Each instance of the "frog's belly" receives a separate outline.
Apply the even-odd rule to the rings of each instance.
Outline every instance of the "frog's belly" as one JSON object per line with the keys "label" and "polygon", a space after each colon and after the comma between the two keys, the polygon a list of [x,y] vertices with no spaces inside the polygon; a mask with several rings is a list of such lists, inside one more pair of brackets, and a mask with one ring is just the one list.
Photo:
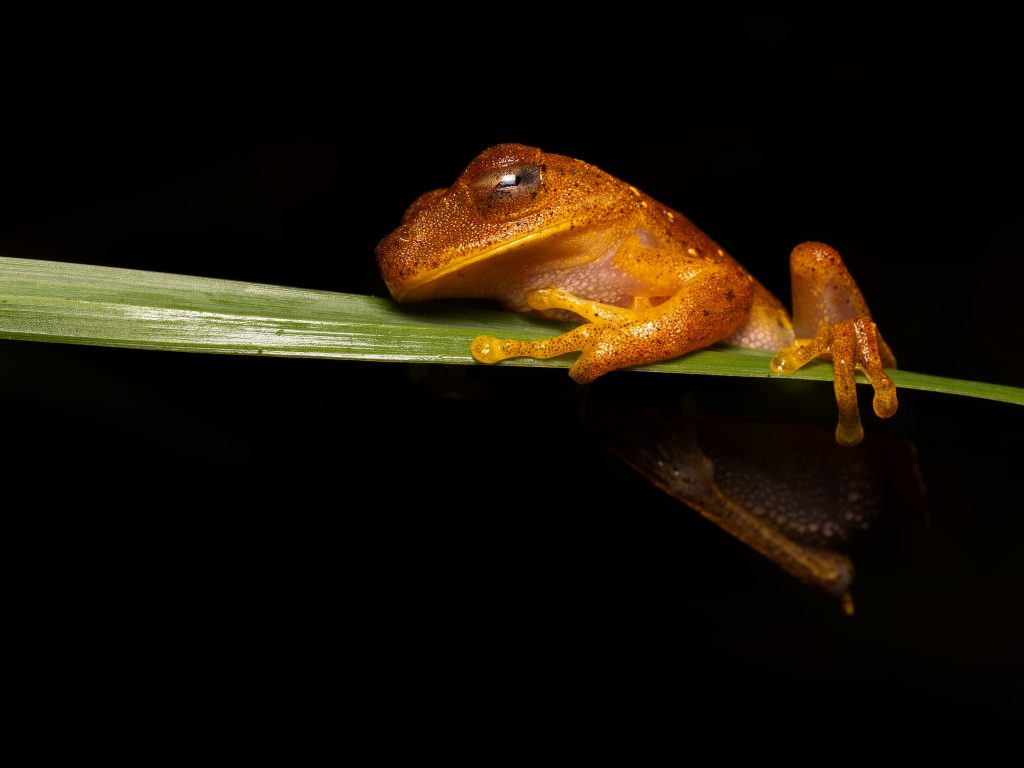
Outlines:
{"label": "frog's belly", "polygon": [[[499,295],[492,296],[502,302],[508,310],[520,312],[533,312],[526,303],[526,294],[533,289],[558,288],[581,298],[622,307],[629,306],[636,296],[645,292],[647,286],[615,265],[614,258],[619,248],[618,243],[595,260],[584,263],[557,263],[539,264],[527,273],[521,273],[519,279],[498,287]],[[579,320],[578,315],[564,310],[549,310],[535,313],[547,317],[562,319]]]}
{"label": "frog's belly", "polygon": [[[631,306],[635,297],[649,294],[649,287],[643,280],[618,267],[616,258],[629,243],[640,244],[644,247],[656,247],[653,237],[645,229],[604,229],[583,227],[555,236],[533,247],[524,248],[517,256],[516,270],[507,270],[516,276],[495,287],[490,296],[499,300],[509,311],[532,312],[526,302],[526,294],[534,289],[558,288],[580,298],[622,307]],[[562,310],[547,310],[536,314],[558,319],[579,320],[574,313]]]}
{"label": "frog's belly", "polygon": [[754,280],[755,290],[754,299],[750,311],[745,319],[730,336],[723,340],[724,344],[777,351],[793,344],[794,338],[792,323],[782,304],[758,282]]}
{"label": "frog's belly", "polygon": [[[495,284],[488,296],[500,300],[509,310],[540,315],[554,319],[577,321],[579,316],[567,310],[533,311],[526,303],[526,293],[531,290],[545,288],[560,288],[578,297],[622,307],[631,306],[636,296],[644,296],[656,303],[662,291],[618,267],[616,257],[623,249],[635,246],[668,254],[668,250],[644,229],[636,229],[617,239],[602,243],[602,255],[588,261],[578,255],[537,261],[518,273],[518,279]],[[723,343],[741,346],[777,350],[790,345],[794,339],[791,321],[781,303],[754,279],[755,290],[754,299],[748,315],[740,325]],[[682,287],[690,276],[700,271],[700,264],[684,262],[672,265],[671,280]]]}

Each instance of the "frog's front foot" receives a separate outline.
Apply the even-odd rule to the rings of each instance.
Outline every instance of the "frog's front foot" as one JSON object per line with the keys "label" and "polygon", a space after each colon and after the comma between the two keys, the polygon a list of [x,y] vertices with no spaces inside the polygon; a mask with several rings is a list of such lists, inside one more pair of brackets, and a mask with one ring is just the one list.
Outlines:
{"label": "frog's front foot", "polygon": [[635,307],[621,307],[580,297],[560,288],[530,290],[525,297],[530,307],[539,310],[553,309],[571,311],[588,321],[563,334],[535,341],[478,336],[471,344],[472,355],[480,362],[493,363],[514,357],[550,358],[577,351],[582,353],[570,369],[571,378],[583,385],[612,370],[671,358],[710,344],[732,332],[749,310],[754,292],[749,279],[738,279],[735,268],[725,266],[718,268],[710,267],[688,281],[684,289],[656,306],[640,303]]}
{"label": "frog's front foot", "polygon": [[860,317],[831,323],[824,323],[813,338],[798,341],[790,347],[779,352],[770,363],[774,372],[785,375],[796,371],[815,358],[826,354],[832,357],[834,368],[834,389],[839,411],[836,439],[841,445],[852,446],[860,443],[864,435],[860,419],[856,391],[856,370],[864,372],[874,389],[873,410],[881,418],[888,418],[895,414],[898,405],[895,384],[884,371],[878,346],[877,328],[870,318]]}
{"label": "frog's front foot", "polygon": [[536,341],[530,341],[514,339],[504,339],[482,335],[476,337],[471,344],[471,353],[476,360],[482,363],[493,364],[510,358],[521,357],[530,357],[544,359],[575,351],[581,347],[571,339],[564,338],[570,334],[564,335]]}
{"label": "frog's front foot", "polygon": [[504,339],[482,335],[475,338],[471,345],[471,353],[477,361],[490,364],[517,357],[529,357],[539,359],[546,359],[577,351],[584,353],[569,372],[579,383],[587,383],[601,373],[589,371],[588,363],[593,356],[594,338],[600,335],[601,329],[591,324],[586,324],[564,334],[535,341],[515,339]]}
{"label": "frog's front foot", "polygon": [[[535,341],[504,339],[481,335],[475,338],[471,345],[471,351],[474,358],[480,362],[491,364],[513,357],[530,357],[544,359],[583,349],[598,330],[590,326],[582,326],[567,333],[547,339]],[[558,288],[528,290],[525,297],[528,305],[534,310],[567,309],[593,319],[593,302],[588,302]]]}

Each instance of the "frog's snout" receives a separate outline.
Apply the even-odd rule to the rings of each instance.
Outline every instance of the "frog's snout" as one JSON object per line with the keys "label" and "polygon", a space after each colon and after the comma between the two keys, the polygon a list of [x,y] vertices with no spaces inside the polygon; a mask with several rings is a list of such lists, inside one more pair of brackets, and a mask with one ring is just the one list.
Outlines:
{"label": "frog's snout", "polygon": [[408,224],[403,224],[380,241],[376,248],[376,253],[379,267],[386,283],[393,293],[396,286],[401,283],[411,275],[410,252],[413,246],[413,228]]}
{"label": "frog's snout", "polygon": [[409,242],[413,237],[413,228],[408,224],[403,224],[391,233],[386,240],[394,239],[400,244]]}
{"label": "frog's snout", "polygon": [[423,193],[413,201],[404,213],[401,224],[406,225],[413,221],[420,212],[429,208],[448,191],[447,188],[440,188]]}

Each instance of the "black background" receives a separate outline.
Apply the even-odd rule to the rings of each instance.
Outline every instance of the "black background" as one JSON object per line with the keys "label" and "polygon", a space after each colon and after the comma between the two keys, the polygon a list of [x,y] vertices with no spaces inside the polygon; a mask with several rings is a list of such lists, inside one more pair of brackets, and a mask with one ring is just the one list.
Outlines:
{"label": "black background", "polygon": [[[917,392],[901,392],[898,416],[867,428],[916,441],[932,520],[888,519],[855,543],[857,615],[853,620],[618,464],[574,421],[574,389],[563,371],[453,369],[491,396],[449,400],[431,373],[400,365],[222,357],[5,342],[0,345],[9,637],[15,641],[14,669],[28,677],[26,712],[59,710],[84,723],[81,754],[127,749],[138,762],[195,759],[231,765],[267,755],[340,758],[360,744],[431,749],[481,744],[498,753],[537,732],[563,733],[579,746],[602,742],[640,712],[651,736],[756,738],[1002,738],[1020,735],[1024,575],[1019,408]],[[842,251],[904,369],[1024,386],[1019,347],[1022,257],[1021,27],[999,18],[887,19],[831,15],[690,13],[675,22],[650,9],[563,27],[521,10],[462,32],[428,32],[436,17],[383,25],[314,18],[131,20],[131,34],[98,37],[48,27],[6,66],[0,157],[0,253],[384,295],[372,250],[419,192],[448,184],[480,149],[515,140],[588,160],[683,212],[788,301],[787,253],[800,240],[823,239]],[[720,400],[806,398],[830,421],[827,386],[714,381]],[[642,398],[648,377],[622,373]]]}

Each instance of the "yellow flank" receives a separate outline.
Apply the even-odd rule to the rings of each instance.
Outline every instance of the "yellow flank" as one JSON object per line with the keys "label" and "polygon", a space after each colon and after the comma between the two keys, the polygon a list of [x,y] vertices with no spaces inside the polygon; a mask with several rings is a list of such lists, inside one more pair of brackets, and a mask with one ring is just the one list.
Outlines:
{"label": "yellow flank", "polygon": [[585,323],[567,333],[535,342],[479,336],[472,344],[473,356],[487,364],[518,356],[546,358],[573,352],[581,353],[569,373],[582,384],[618,368],[673,358],[721,341],[782,350],[771,363],[775,373],[790,373],[817,356],[831,356],[836,366],[835,387],[840,413],[837,440],[846,446],[858,443],[863,434],[856,403],[855,370],[864,370],[875,389],[875,413],[884,418],[896,412],[896,390],[882,368],[896,365],[839,253],[820,243],[799,244],[792,254],[794,317],[727,253],[682,215],[661,205],[637,189],[584,162],[523,145],[507,144],[490,148],[475,158],[450,188],[425,193],[408,210],[400,227],[377,246],[378,264],[394,298],[404,301],[463,296],[495,299],[511,310],[583,318]]}

